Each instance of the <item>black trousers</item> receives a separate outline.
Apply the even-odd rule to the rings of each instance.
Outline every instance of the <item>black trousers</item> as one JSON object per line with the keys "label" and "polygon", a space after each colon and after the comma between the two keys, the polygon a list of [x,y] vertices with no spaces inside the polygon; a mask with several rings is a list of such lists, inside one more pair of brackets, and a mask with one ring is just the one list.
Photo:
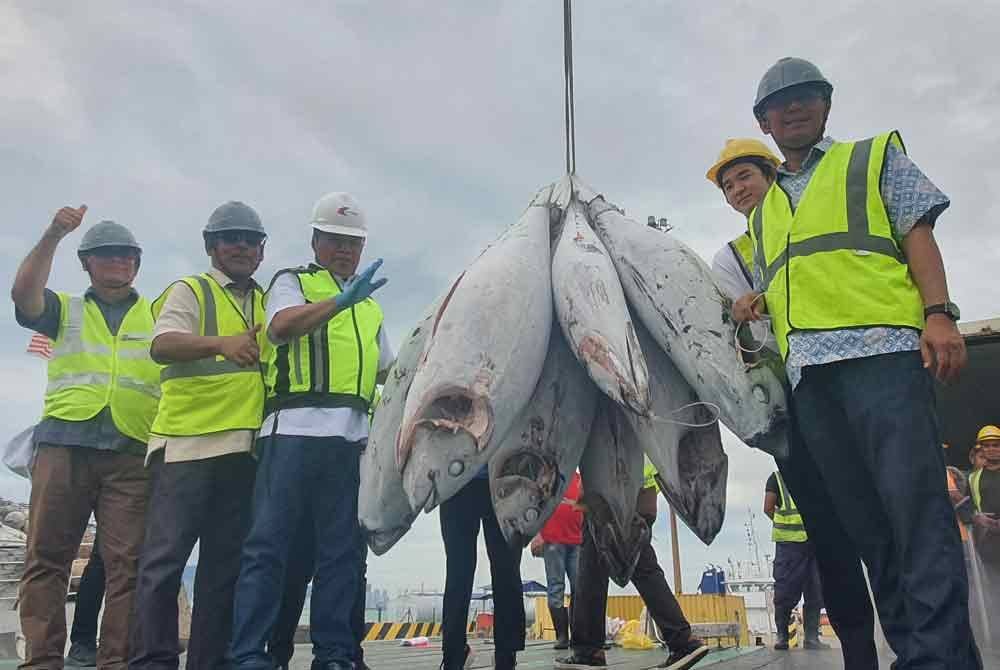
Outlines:
{"label": "black trousers", "polygon": [[799,430],[793,404],[793,412],[789,430],[789,459],[777,461],[778,468],[802,516],[819,572],[824,604],[831,624],[841,643],[841,650],[847,670],[877,670],[879,665],[874,636],[874,612],[858,549],[838,515],[834,513],[834,504],[820,471],[805,444]]}
{"label": "black trousers", "polygon": [[103,601],[105,589],[105,567],[99,551],[96,537],[90,558],[81,576],[76,598],[72,627],[70,637],[72,643],[95,649],[97,645],[98,623],[99,616]]}
{"label": "black trousers", "polygon": [[521,548],[512,549],[506,542],[495,516],[487,478],[476,478],[440,507],[440,522],[446,557],[446,583],[443,605],[442,624],[444,668],[460,667],[463,660],[467,638],[467,626],[469,606],[477,560],[477,538],[482,524],[490,566],[494,606],[494,640],[497,653],[513,653],[524,649],[525,635],[525,618],[520,570]]}
{"label": "black trousers", "polygon": [[[608,571],[591,538],[592,534],[585,530],[579,563],[578,588],[573,598],[571,630],[571,642],[574,653],[588,656],[604,647],[606,627],[606,613],[609,579]],[[684,649],[692,639],[690,626],[667,582],[651,543],[647,543],[642,549],[631,580],[664,638],[664,642],[672,651]],[[650,528],[656,518],[644,517]]]}
{"label": "black trousers", "polygon": [[232,629],[234,587],[239,572],[240,550],[249,526],[256,463],[249,454],[233,454],[195,461],[164,463],[162,451],[151,462],[152,488],[145,541],[139,564],[130,667],[138,669],[175,670],[179,665],[178,614],[177,600],[184,568],[196,542],[201,542],[194,587],[191,635],[187,650],[187,668],[194,670],[227,668],[226,655]]}
{"label": "black trousers", "polygon": [[[981,668],[971,631],[968,610],[968,586],[960,538],[945,484],[946,475],[935,411],[932,380],[917,352],[903,352],[806,367],[792,396],[797,422],[806,449],[817,465],[831,497],[833,508],[805,523],[811,536],[815,525],[829,522],[835,513],[866,563],[884,632],[897,656],[897,670],[917,669],[963,670]],[[817,545],[817,557],[824,551]]]}
{"label": "black trousers", "polygon": [[805,542],[776,542],[774,564],[774,605],[776,610],[790,611],[798,604],[800,597],[804,599],[804,610],[820,611],[823,607],[820,577],[813,548],[808,541]]}
{"label": "black trousers", "polygon": [[[285,587],[280,610],[267,648],[277,667],[287,667],[294,653],[295,636],[302,613],[309,584],[314,574],[315,558],[315,545],[311,518],[303,521],[297,530],[286,571]],[[361,644],[365,635],[365,612],[367,588],[366,572],[368,547],[364,540],[363,534],[359,532],[359,544],[358,549],[361,568],[361,577],[352,612],[352,627],[357,644],[355,663],[359,665],[363,662],[363,649]]]}

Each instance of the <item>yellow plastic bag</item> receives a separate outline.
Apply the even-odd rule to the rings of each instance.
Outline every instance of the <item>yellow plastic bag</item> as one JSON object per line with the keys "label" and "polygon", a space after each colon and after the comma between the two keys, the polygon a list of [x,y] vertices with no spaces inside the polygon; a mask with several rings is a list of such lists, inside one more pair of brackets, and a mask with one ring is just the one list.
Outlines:
{"label": "yellow plastic bag", "polygon": [[655,648],[656,644],[646,635],[643,633],[639,620],[629,620],[616,637],[616,641],[623,649],[642,650],[647,650]]}

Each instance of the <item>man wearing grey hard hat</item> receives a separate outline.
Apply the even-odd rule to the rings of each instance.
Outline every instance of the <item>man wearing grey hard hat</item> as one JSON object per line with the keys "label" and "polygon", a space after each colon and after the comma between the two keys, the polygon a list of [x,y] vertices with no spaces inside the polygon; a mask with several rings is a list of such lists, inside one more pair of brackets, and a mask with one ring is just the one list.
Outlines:
{"label": "man wearing grey hard hat", "polygon": [[761,80],[753,110],[762,131],[772,137],[784,156],[776,182],[748,218],[754,247],[754,292],[740,299],[734,309],[737,320],[755,320],[767,313],[791,382],[795,428],[791,449],[805,449],[817,464],[834,505],[828,520],[810,513],[805,526],[841,521],[867,566],[883,630],[898,658],[896,668],[981,668],[968,617],[968,587],[958,529],[943,481],[946,475],[934,407],[934,379],[950,381],[966,363],[965,343],[956,325],[960,310],[950,299],[942,258],[934,236],[935,223],[951,202],[909,158],[896,131],[853,142],[839,142],[825,134],[834,88],[814,64],[799,58],[783,58],[770,68]]}
{"label": "man wearing grey hard hat", "polygon": [[[153,323],[149,304],[132,286],[140,265],[141,249],[132,232],[120,224],[104,220],[86,231],[76,251],[91,284],[80,296],[46,288],[58,244],[81,226],[87,207],[61,208],[19,268],[11,291],[18,323],[53,340],[42,421],[33,430],[36,453],[31,472],[30,516],[24,573],[21,580],[19,613],[26,644],[25,668],[62,668],[66,639],[65,605],[71,569],[92,512],[100,527],[97,550],[106,564],[106,595],[96,662],[102,668],[124,669],[128,661],[129,615],[132,607],[138,556],[143,537],[149,481],[143,465],[143,455],[160,394],[159,368],[149,354]],[[75,650],[71,657],[83,657],[88,650]]]}
{"label": "man wearing grey hard hat", "polygon": [[310,633],[313,644],[313,670],[353,670],[358,660],[358,636],[352,625],[352,612],[362,571],[357,514],[360,456],[368,437],[370,407],[374,397],[376,382],[383,379],[394,359],[383,325],[383,311],[371,295],[387,281],[373,278],[382,261],[378,260],[359,273],[359,263],[369,234],[364,212],[349,193],[329,193],[316,203],[309,223],[314,261],[307,266],[282,270],[272,280],[266,299],[266,331],[268,342],[265,418],[260,431],[258,476],[253,499],[253,522],[244,546],[234,608],[231,658],[237,670],[271,670],[275,664],[265,651],[280,610],[283,584],[296,534],[305,520],[314,537],[315,567],[310,608]]}
{"label": "man wearing grey hard hat", "polygon": [[262,261],[266,232],[256,211],[242,202],[230,201],[215,209],[203,231],[204,245],[212,265],[206,272],[176,280],[151,304],[155,322],[152,346],[152,358],[165,365],[162,374],[162,397],[151,429],[147,457],[152,483],[148,525],[139,567],[131,669],[177,668],[179,654],[177,598],[183,572],[196,541],[200,543],[187,662],[189,668],[223,667],[231,630],[233,596],[241,548],[249,524],[255,468],[251,450],[263,416],[264,386],[260,352],[263,347],[263,292],[252,276]]}

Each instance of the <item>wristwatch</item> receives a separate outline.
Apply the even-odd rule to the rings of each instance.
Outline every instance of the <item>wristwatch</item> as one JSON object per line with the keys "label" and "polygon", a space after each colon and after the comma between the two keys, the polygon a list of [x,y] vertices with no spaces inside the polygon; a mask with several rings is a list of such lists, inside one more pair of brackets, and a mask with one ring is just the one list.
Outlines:
{"label": "wristwatch", "polygon": [[961,316],[959,307],[954,303],[949,301],[942,303],[936,304],[925,307],[924,312],[925,319],[933,314],[944,314],[952,320],[957,322]]}

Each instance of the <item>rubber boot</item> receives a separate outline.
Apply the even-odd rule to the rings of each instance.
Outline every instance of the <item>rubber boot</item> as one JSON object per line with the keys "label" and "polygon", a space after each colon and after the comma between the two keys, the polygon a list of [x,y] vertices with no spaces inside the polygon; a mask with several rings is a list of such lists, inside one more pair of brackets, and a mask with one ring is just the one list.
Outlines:
{"label": "rubber boot", "polygon": [[566,608],[551,608],[550,613],[555,631],[556,637],[556,641],[554,645],[554,649],[561,650],[569,649],[569,617]]}
{"label": "rubber boot", "polygon": [[830,649],[830,646],[820,640],[820,622],[821,614],[819,608],[809,608],[804,610],[803,616],[804,620],[803,624],[805,629],[804,648],[810,650],[823,650]]}
{"label": "rubber boot", "polygon": [[791,611],[787,609],[781,609],[775,608],[775,620],[777,632],[774,647],[775,650],[788,650],[789,646],[789,633],[788,628],[791,616]]}

